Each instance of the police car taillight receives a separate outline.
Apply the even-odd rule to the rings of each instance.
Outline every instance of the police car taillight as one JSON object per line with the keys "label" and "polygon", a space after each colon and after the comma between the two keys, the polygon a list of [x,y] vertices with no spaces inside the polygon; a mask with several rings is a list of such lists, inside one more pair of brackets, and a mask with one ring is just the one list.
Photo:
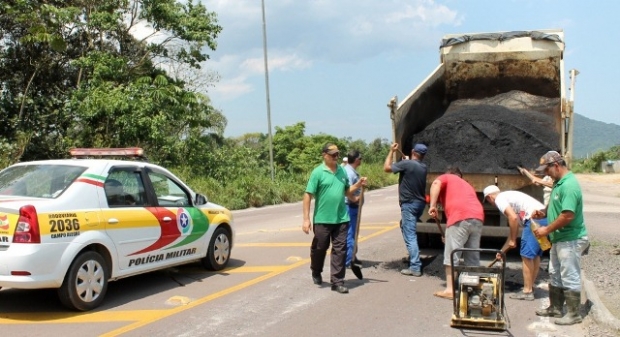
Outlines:
{"label": "police car taillight", "polygon": [[37,213],[35,207],[31,205],[27,205],[20,208],[18,221],[13,238],[13,243],[41,243],[39,226]]}

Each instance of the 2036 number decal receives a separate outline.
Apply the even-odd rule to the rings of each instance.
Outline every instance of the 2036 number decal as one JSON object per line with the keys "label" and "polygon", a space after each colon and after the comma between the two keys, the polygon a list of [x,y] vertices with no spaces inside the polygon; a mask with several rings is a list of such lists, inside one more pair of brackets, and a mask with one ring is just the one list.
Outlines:
{"label": "2036 number decal", "polygon": [[49,230],[53,233],[55,232],[76,231],[80,229],[80,227],[79,220],[75,218],[71,219],[72,218],[66,218],[64,219],[58,219],[56,220],[50,219],[51,230]]}

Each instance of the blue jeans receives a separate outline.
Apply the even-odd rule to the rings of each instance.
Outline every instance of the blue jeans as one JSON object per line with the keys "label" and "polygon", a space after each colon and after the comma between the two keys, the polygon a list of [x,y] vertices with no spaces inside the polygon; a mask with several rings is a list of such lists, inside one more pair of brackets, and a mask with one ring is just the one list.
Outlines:
{"label": "blue jeans", "polygon": [[420,259],[420,255],[416,231],[417,227],[417,223],[424,210],[426,204],[422,201],[414,201],[401,204],[401,230],[405,244],[409,254],[410,259],[409,264],[409,268],[413,271],[421,272],[422,266]]}
{"label": "blue jeans", "polygon": [[355,245],[357,226],[358,215],[359,211],[359,207],[349,207],[347,204],[347,207],[350,218],[349,226],[347,236],[347,248],[346,261],[345,263],[346,267],[349,267],[355,255],[354,248],[355,250]]}
{"label": "blue jeans", "polygon": [[572,241],[558,242],[552,243],[552,246],[550,250],[550,262],[549,266],[550,284],[556,287],[571,291],[581,291],[580,262],[582,248],[580,244],[580,240],[574,240]]}

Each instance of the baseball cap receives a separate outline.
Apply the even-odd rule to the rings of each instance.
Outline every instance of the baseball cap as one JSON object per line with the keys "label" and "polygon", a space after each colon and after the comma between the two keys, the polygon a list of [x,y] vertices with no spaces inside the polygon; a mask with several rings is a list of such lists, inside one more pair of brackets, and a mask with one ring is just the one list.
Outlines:
{"label": "baseball cap", "polygon": [[348,157],[344,157],[343,160],[343,162],[348,162]]}
{"label": "baseball cap", "polygon": [[484,200],[485,199],[486,199],[488,195],[500,192],[500,189],[495,185],[490,185],[483,189]]}
{"label": "baseball cap", "polygon": [[335,144],[331,143],[326,143],[323,148],[321,152],[326,153],[332,155],[340,152],[338,148]]}
{"label": "baseball cap", "polygon": [[539,162],[540,166],[536,168],[535,172],[536,171],[539,172],[543,172],[545,169],[547,165],[563,160],[562,156],[556,151],[549,151],[546,153],[541,157]]}
{"label": "baseball cap", "polygon": [[427,152],[427,146],[423,144],[419,143],[414,146],[413,151],[422,155],[425,155]]}

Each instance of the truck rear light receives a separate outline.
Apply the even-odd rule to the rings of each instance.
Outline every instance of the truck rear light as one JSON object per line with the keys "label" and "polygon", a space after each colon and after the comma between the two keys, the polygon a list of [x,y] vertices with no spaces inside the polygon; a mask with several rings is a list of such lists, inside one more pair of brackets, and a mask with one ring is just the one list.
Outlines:
{"label": "truck rear light", "polygon": [[11,275],[14,276],[30,276],[31,274],[30,272],[26,271],[11,271]]}
{"label": "truck rear light", "polygon": [[13,243],[41,243],[39,226],[37,213],[35,207],[31,205],[27,205],[20,208],[19,213],[19,217],[18,221],[13,238]]}

